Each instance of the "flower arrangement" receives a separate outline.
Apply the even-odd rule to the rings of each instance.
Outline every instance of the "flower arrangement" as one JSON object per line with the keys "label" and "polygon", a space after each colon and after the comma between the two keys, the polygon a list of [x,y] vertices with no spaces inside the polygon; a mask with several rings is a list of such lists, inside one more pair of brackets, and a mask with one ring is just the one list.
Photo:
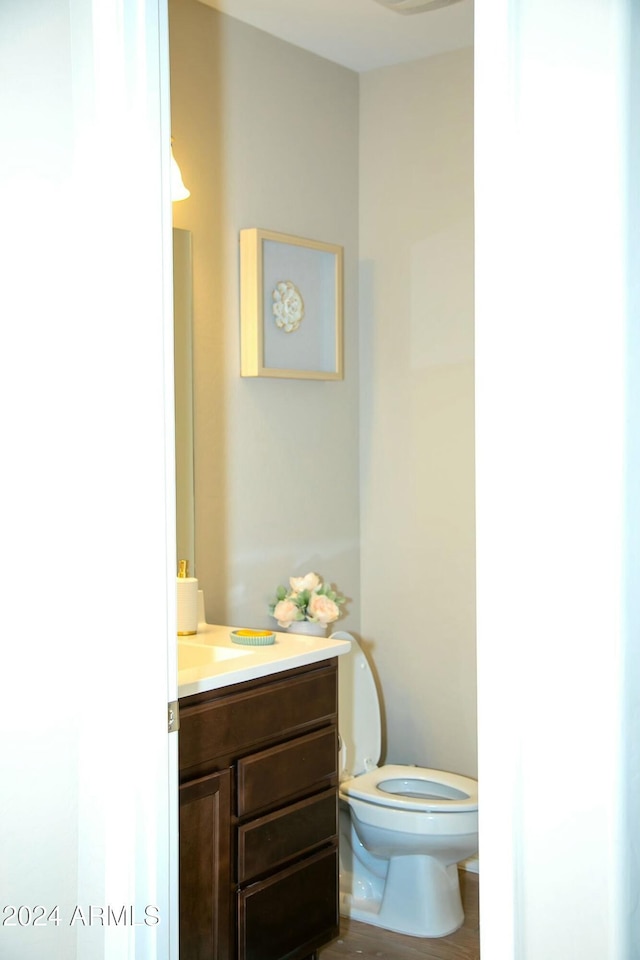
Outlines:
{"label": "flower arrangement", "polygon": [[290,577],[289,582],[289,590],[283,586],[278,586],[275,599],[270,605],[270,613],[282,628],[289,628],[293,622],[309,621],[326,625],[335,621],[340,615],[340,605],[345,602],[345,598],[340,596],[326,584],[313,572],[301,577]]}

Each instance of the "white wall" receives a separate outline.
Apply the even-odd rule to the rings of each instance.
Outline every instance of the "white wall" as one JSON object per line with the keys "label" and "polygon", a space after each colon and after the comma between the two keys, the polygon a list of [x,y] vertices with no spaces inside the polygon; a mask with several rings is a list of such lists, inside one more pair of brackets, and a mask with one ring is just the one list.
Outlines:
{"label": "white wall", "polygon": [[[195,0],[172,0],[171,11],[172,104],[174,148],[192,198],[175,206],[175,225],[193,231],[196,470],[196,573],[204,590],[209,622],[273,626],[267,607],[277,585],[292,575],[315,570],[351,599],[341,626],[357,629],[359,618],[358,412],[358,216],[358,75],[214,11]],[[261,227],[345,246],[345,378],[342,383],[239,378],[238,233],[243,227]]]}
{"label": "white wall", "polygon": [[476,775],[473,332],[473,56],[469,49],[376,71],[361,75],[360,177],[361,496],[362,635],[380,675],[388,730],[387,760],[418,763]]}

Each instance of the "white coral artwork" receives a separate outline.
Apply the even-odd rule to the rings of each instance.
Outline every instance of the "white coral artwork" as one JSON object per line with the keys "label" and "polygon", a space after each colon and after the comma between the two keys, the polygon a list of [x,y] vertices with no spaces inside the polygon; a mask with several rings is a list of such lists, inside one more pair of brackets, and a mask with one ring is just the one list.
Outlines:
{"label": "white coral artwork", "polygon": [[272,293],[273,301],[273,311],[276,325],[286,333],[291,333],[298,329],[304,317],[304,303],[301,293],[292,281],[279,281]]}

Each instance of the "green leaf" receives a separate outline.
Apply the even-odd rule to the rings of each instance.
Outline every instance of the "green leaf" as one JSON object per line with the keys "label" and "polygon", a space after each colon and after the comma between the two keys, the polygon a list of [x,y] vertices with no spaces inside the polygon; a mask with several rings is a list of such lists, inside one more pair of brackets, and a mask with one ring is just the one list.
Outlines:
{"label": "green leaf", "polygon": [[281,601],[285,599],[287,594],[287,590],[284,586],[280,585],[276,591],[276,596],[278,601]]}

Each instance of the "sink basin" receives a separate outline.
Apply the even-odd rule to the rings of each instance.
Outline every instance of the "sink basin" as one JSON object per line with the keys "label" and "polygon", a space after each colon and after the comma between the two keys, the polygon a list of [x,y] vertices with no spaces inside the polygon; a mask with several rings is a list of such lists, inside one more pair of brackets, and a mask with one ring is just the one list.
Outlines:
{"label": "sink basin", "polygon": [[197,668],[245,656],[253,651],[242,649],[235,649],[219,646],[178,641],[178,670]]}

